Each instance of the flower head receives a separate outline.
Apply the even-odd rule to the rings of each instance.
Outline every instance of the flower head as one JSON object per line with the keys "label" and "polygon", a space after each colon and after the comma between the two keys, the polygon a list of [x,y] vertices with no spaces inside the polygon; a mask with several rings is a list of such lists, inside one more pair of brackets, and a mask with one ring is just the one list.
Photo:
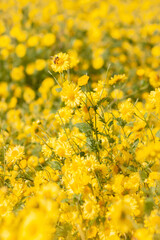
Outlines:
{"label": "flower head", "polygon": [[68,107],[75,107],[79,105],[80,103],[82,93],[81,92],[79,88],[79,86],[77,86],[73,83],[69,83],[68,81],[65,81],[63,85],[63,88],[61,94],[62,99]]}
{"label": "flower head", "polygon": [[5,159],[7,163],[8,166],[10,166],[15,163],[19,160],[21,160],[23,158],[24,154],[24,147],[19,145],[15,145],[17,146],[11,146],[6,152]]}
{"label": "flower head", "polygon": [[59,53],[52,57],[51,63],[51,67],[54,72],[58,72],[60,73],[64,71],[64,70],[68,70],[70,68],[69,59],[69,55],[65,53],[59,52],[61,53]]}
{"label": "flower head", "polygon": [[128,78],[124,75],[126,74],[123,74],[119,75],[114,75],[114,77],[111,77],[111,80],[109,80],[109,84],[112,85],[116,84],[118,82],[123,82]]}
{"label": "flower head", "polygon": [[86,85],[88,83],[89,77],[90,76],[84,75],[78,79],[78,85],[81,86]]}

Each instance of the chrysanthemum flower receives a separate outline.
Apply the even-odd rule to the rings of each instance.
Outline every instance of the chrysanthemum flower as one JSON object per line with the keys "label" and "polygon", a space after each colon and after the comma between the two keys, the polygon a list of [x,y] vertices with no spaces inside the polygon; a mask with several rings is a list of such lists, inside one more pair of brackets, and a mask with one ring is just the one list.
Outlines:
{"label": "chrysanthemum flower", "polygon": [[144,222],[145,227],[148,228],[151,233],[155,233],[160,234],[160,218],[158,210],[154,209],[156,210],[152,210],[150,216],[146,216]]}
{"label": "chrysanthemum flower", "polygon": [[46,145],[45,143],[42,147],[42,151],[44,155],[44,157],[48,158],[51,157],[52,153],[52,148],[54,148],[55,140],[54,138],[49,138],[49,140],[48,140]]}
{"label": "chrysanthemum flower", "polygon": [[73,110],[68,107],[65,107],[61,108],[57,114],[56,113],[55,117],[60,124],[64,124],[68,123],[72,116],[72,114]]}
{"label": "chrysanthemum flower", "polygon": [[29,167],[33,168],[32,167],[34,168],[35,167],[38,165],[38,157],[36,156],[31,156],[28,158],[28,162],[27,162]]}
{"label": "chrysanthemum flower", "polygon": [[35,210],[31,210],[24,216],[23,220],[20,225],[18,235],[18,239],[22,239],[25,240],[29,239],[33,240],[34,239],[38,239],[40,240],[45,239],[49,240],[50,238],[51,231],[50,226],[48,223],[47,219],[42,211]]}
{"label": "chrysanthemum flower", "polygon": [[99,206],[98,206],[94,197],[92,196],[91,195],[89,200],[85,200],[85,202],[83,206],[83,210],[84,218],[87,219],[91,219],[97,216],[99,210]]}
{"label": "chrysanthemum flower", "polygon": [[69,50],[68,52],[69,56],[70,68],[73,68],[78,65],[79,61],[77,51],[73,50]]}
{"label": "chrysanthemum flower", "polygon": [[119,109],[121,118],[124,120],[129,121],[132,117],[134,112],[133,107],[133,103],[132,105],[131,100],[129,97],[126,101],[121,104],[120,105]]}
{"label": "chrysanthemum flower", "polygon": [[111,97],[114,99],[121,99],[123,96],[124,95],[122,90],[118,89],[114,89],[111,93]]}
{"label": "chrysanthemum flower", "polygon": [[56,154],[60,157],[63,158],[63,157],[67,158],[65,157],[70,157],[71,155],[71,147],[69,143],[68,142],[56,141],[55,145],[55,149],[54,149]]}
{"label": "chrysanthemum flower", "polygon": [[136,230],[133,236],[133,239],[143,240],[141,239],[152,240],[153,238],[152,233],[147,229],[143,228],[140,228]]}
{"label": "chrysanthemum flower", "polygon": [[81,86],[86,85],[88,83],[89,77],[90,76],[84,75],[78,79],[78,85]]}
{"label": "chrysanthemum flower", "polygon": [[52,57],[51,66],[51,67],[54,72],[58,72],[60,73],[64,71],[64,70],[68,70],[70,68],[69,59],[69,55],[65,53],[59,52],[61,53],[59,53]]}
{"label": "chrysanthemum flower", "polygon": [[110,208],[109,213],[107,213],[107,218],[108,216],[111,222],[111,226],[113,227],[113,230],[118,231],[122,233],[125,233],[129,231],[129,229],[132,229],[133,225],[132,219],[130,214],[131,210],[130,204],[129,204],[122,200],[124,199],[120,199],[120,200],[114,203]]}
{"label": "chrysanthemum flower", "polygon": [[62,99],[68,107],[75,107],[79,105],[80,104],[81,96],[82,95],[80,90],[78,86],[74,86],[76,85],[74,83],[70,83],[67,81],[65,81],[64,85],[63,83],[63,88],[61,94]]}
{"label": "chrysanthemum flower", "polygon": [[111,77],[111,80],[109,80],[109,84],[112,85],[113,85],[118,82],[123,82],[128,78],[124,75],[126,74],[123,74],[119,75],[114,75],[114,77]]}
{"label": "chrysanthemum flower", "polygon": [[5,159],[7,163],[8,166],[10,166],[16,162],[17,161],[22,159],[24,155],[24,147],[19,145],[13,147],[11,147],[8,149],[5,155]]}

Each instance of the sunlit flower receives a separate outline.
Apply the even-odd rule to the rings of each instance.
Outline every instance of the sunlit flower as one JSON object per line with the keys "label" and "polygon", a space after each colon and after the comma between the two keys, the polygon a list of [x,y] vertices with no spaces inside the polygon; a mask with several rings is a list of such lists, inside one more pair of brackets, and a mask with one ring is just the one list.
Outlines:
{"label": "sunlit flower", "polygon": [[78,85],[81,86],[86,85],[88,83],[89,77],[90,76],[84,75],[78,79]]}
{"label": "sunlit flower", "polygon": [[58,72],[60,73],[64,71],[64,70],[68,70],[70,68],[69,61],[69,55],[65,53],[59,52],[61,53],[59,53],[52,57],[51,62],[51,67],[54,72]]}
{"label": "sunlit flower", "polygon": [[10,166],[15,163],[19,160],[21,160],[23,158],[24,154],[24,147],[19,145],[15,146],[12,146],[7,150],[5,155],[5,159],[8,165],[9,166]]}
{"label": "sunlit flower", "polygon": [[109,84],[112,85],[116,84],[118,82],[123,82],[128,78],[124,75],[126,74],[123,74],[119,75],[114,75],[114,77],[111,77],[111,80],[109,80]]}

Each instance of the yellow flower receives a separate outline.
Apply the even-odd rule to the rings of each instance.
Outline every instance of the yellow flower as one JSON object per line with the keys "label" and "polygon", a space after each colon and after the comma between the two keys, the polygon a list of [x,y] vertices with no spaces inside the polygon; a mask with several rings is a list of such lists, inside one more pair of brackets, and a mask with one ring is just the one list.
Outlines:
{"label": "yellow flower", "polygon": [[3,112],[7,110],[7,103],[6,102],[0,101],[0,112]]}
{"label": "yellow flower", "polygon": [[149,178],[145,181],[148,183],[149,187],[156,187],[156,186],[160,180],[160,173],[158,172],[152,172],[149,174]]}
{"label": "yellow flower", "polygon": [[5,32],[5,23],[4,25],[3,21],[0,21],[0,35]]}
{"label": "yellow flower", "polygon": [[44,46],[48,47],[54,44],[56,40],[56,39],[55,35],[51,33],[48,33],[44,35],[41,42],[42,46]]}
{"label": "yellow flower", "polygon": [[132,240],[135,240],[133,239],[138,240],[145,240],[143,239],[148,240],[152,240],[153,238],[152,234],[150,233],[148,229],[142,228],[138,229],[137,229],[133,236]]}
{"label": "yellow flower", "polygon": [[85,202],[83,206],[83,210],[84,218],[87,219],[92,219],[96,217],[99,211],[99,206],[97,204],[96,199],[92,196],[90,196],[88,200],[85,200]]}
{"label": "yellow flower", "polygon": [[109,84],[112,85],[113,85],[118,82],[123,82],[128,78],[124,75],[126,74],[123,74],[119,75],[114,75],[114,77],[111,77],[111,80],[109,80]]}
{"label": "yellow flower", "polygon": [[146,228],[147,227],[151,233],[155,233],[160,234],[160,218],[159,211],[157,210],[152,210],[151,214],[148,216],[146,216],[144,223]]}
{"label": "yellow flower", "polygon": [[53,138],[49,138],[46,143],[48,144],[44,144],[42,147],[42,151],[44,155],[44,157],[49,158],[52,154],[52,149],[54,148],[55,144],[55,139]]}
{"label": "yellow flower", "polygon": [[59,193],[59,188],[57,184],[51,182],[46,185],[42,186],[42,188],[40,194],[41,196],[42,194],[45,198],[52,199],[56,199]]}
{"label": "yellow flower", "polygon": [[131,100],[129,97],[126,101],[125,99],[125,102],[121,103],[119,109],[121,118],[124,120],[129,121],[132,117],[134,112],[133,105],[131,102]]}
{"label": "yellow flower", "polygon": [[17,98],[16,97],[12,97],[8,105],[9,108],[15,108],[15,107],[17,103]]}
{"label": "yellow flower", "polygon": [[29,210],[31,211],[24,216],[23,217],[23,221],[22,221],[18,230],[18,240],[29,240],[27,239],[34,240],[49,240],[50,238],[51,230],[48,224],[48,222],[45,215],[41,210],[41,212],[35,209],[36,210]]}
{"label": "yellow flower", "polygon": [[69,59],[69,55],[65,53],[59,52],[61,53],[56,54],[53,58],[52,56],[51,64],[51,67],[54,72],[58,72],[60,73],[64,71],[64,70],[68,70],[70,68]]}
{"label": "yellow flower", "polygon": [[130,208],[129,203],[127,204],[122,200],[124,199],[120,199],[120,200],[114,203],[110,208],[109,213],[107,213],[109,218],[111,222],[111,226],[113,226],[113,229],[122,233],[127,233],[131,228],[132,230],[133,225],[132,220],[130,215],[131,207]]}
{"label": "yellow flower", "polygon": [[30,156],[28,160],[28,165],[29,167],[33,167],[33,168],[37,166],[38,164],[38,157],[36,156]]}
{"label": "yellow flower", "polygon": [[0,48],[3,48],[8,47],[11,41],[12,40],[8,37],[10,36],[5,35],[1,35],[3,36],[0,36]]}
{"label": "yellow flower", "polygon": [[27,161],[24,159],[20,161],[20,167],[23,169],[25,169],[27,165]]}
{"label": "yellow flower", "polygon": [[75,107],[79,105],[80,104],[81,96],[81,90],[80,92],[78,85],[77,87],[74,83],[70,83],[67,81],[65,81],[63,85],[63,90],[62,88],[61,95],[62,99],[68,107]]}
{"label": "yellow flower", "polygon": [[36,67],[35,63],[29,63],[26,67],[26,73],[29,75],[35,74],[34,73]]}
{"label": "yellow flower", "polygon": [[95,57],[97,58],[93,59],[92,64],[93,68],[97,70],[103,67],[104,63],[104,61],[102,57]]}
{"label": "yellow flower", "polygon": [[111,93],[111,97],[114,99],[121,99],[122,98],[124,94],[122,93],[124,92],[119,89],[114,89]]}
{"label": "yellow flower", "polygon": [[7,59],[9,55],[9,51],[6,49],[2,49],[0,53],[1,53],[1,56],[3,60]]}
{"label": "yellow flower", "polygon": [[160,55],[160,45],[157,45],[153,47],[151,51],[152,55],[155,57],[159,57]]}
{"label": "yellow flower", "polygon": [[29,47],[34,47],[38,45],[39,41],[38,36],[32,36],[28,39],[27,44]]}
{"label": "yellow flower", "polygon": [[69,50],[68,52],[69,56],[70,68],[72,68],[76,66],[77,66],[77,65],[79,62],[79,60],[77,52],[74,50]]}
{"label": "yellow flower", "polygon": [[155,109],[158,114],[160,114],[160,88],[156,88],[155,91],[151,91],[149,96],[149,100],[152,105],[152,108],[156,108]]}
{"label": "yellow flower", "polygon": [[19,81],[23,79],[24,77],[24,67],[22,66],[17,67],[13,68],[11,72],[11,76],[14,81]]}
{"label": "yellow flower", "polygon": [[89,238],[94,238],[96,235],[98,231],[97,227],[95,226],[91,226],[89,230],[88,231],[88,235],[87,233],[88,237]]}
{"label": "yellow flower", "polygon": [[61,125],[65,124],[69,122],[72,116],[73,110],[68,107],[63,107],[65,108],[61,108],[55,116],[55,117],[57,120]]}
{"label": "yellow flower", "polygon": [[88,83],[89,77],[90,76],[84,75],[78,79],[78,85],[81,86],[86,85]]}
{"label": "yellow flower", "polygon": [[9,93],[8,86],[6,82],[1,82],[0,85],[0,97],[6,98],[7,97]]}
{"label": "yellow flower", "polygon": [[46,64],[45,60],[43,59],[37,59],[35,63],[35,67],[37,71],[41,71],[45,68]]}
{"label": "yellow flower", "polygon": [[152,71],[149,76],[149,81],[151,85],[155,88],[160,87],[160,72],[156,72]]}
{"label": "yellow flower", "polygon": [[17,56],[21,58],[23,58],[25,56],[26,52],[26,48],[24,44],[19,44],[18,46],[17,44],[16,50],[15,48],[16,54]]}
{"label": "yellow flower", "polygon": [[27,87],[26,87],[24,92],[23,97],[27,104],[28,103],[29,103],[33,101],[35,97],[35,93],[31,88]]}
{"label": "yellow flower", "polygon": [[10,166],[15,163],[19,160],[21,160],[23,158],[24,154],[24,147],[19,145],[15,146],[10,147],[6,152],[5,157],[5,158],[7,165]]}
{"label": "yellow flower", "polygon": [[136,74],[140,77],[141,77],[145,74],[145,70],[143,68],[139,68],[136,72]]}
{"label": "yellow flower", "polygon": [[70,157],[71,155],[71,148],[70,144],[66,141],[67,142],[63,142],[59,140],[57,141],[56,141],[55,145],[55,149],[54,149],[56,154],[60,157],[62,158],[65,157]]}

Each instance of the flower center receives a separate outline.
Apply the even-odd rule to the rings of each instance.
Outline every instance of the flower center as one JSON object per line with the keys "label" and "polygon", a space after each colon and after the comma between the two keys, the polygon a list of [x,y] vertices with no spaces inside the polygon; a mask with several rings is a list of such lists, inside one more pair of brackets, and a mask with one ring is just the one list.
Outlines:
{"label": "flower center", "polygon": [[63,59],[61,59],[57,56],[56,58],[55,56],[54,63],[54,64],[58,65],[62,65],[64,63]]}

